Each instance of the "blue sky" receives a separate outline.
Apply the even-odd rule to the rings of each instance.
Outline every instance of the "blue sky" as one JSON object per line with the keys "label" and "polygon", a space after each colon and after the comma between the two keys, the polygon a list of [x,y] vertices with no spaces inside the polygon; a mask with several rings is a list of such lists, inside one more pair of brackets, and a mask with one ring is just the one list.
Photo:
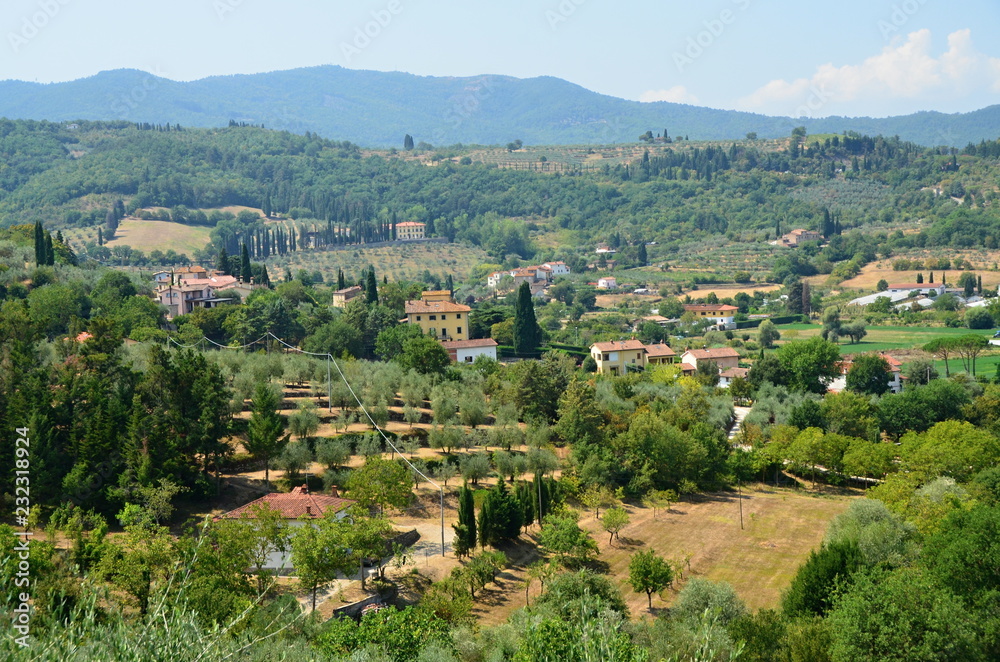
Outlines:
{"label": "blue sky", "polygon": [[794,116],[861,115],[883,116],[924,110],[967,111],[1000,102],[1000,4],[993,0],[845,0],[823,3],[782,0],[713,0],[701,2],[634,0],[174,0],[168,3],[117,0],[6,0],[0,14],[0,77],[43,82],[71,80],[109,69],[136,68],[177,80],[328,64],[436,76],[465,76],[489,73],[526,77],[552,75],[608,95],[643,101],[668,100],[706,106]]}

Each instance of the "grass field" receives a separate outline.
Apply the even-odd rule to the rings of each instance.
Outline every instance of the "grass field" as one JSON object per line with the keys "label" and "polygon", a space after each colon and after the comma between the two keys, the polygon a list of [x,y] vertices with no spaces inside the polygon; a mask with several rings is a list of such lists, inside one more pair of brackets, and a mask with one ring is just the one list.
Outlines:
{"label": "grass field", "polygon": [[[862,341],[856,344],[849,344],[842,341],[840,345],[841,354],[858,354],[868,352],[890,352],[905,364],[917,358],[932,358],[918,349],[937,337],[973,334],[991,338],[994,330],[971,330],[963,328],[931,327],[909,327],[873,326],[867,328],[868,334]],[[782,339],[779,343],[819,336],[822,326],[814,324],[790,324],[777,326],[782,335]],[[994,376],[1000,363],[1000,347],[993,347],[981,355],[976,362],[976,375]],[[961,361],[957,357],[949,360],[950,372],[955,373],[964,371]],[[935,366],[942,377],[945,375],[945,362],[935,361]]]}
{"label": "grass field", "polygon": [[[193,226],[165,221],[144,220],[125,218],[121,222],[114,239],[105,243],[110,248],[121,245],[126,245],[142,251],[147,254],[154,250],[166,251],[171,249],[180,254],[186,254],[190,259],[195,251],[204,249],[209,242],[211,228],[203,226]],[[97,228],[85,228],[78,230],[70,230],[65,233],[69,241],[81,244],[97,240]]]}
{"label": "grass field", "polygon": [[[854,494],[819,494],[786,488],[756,486],[743,491],[744,528],[740,529],[739,500],[736,493],[702,495],[672,506],[669,513],[659,509],[654,520],[652,510],[628,505],[631,521],[612,545],[592,513],[585,514],[580,523],[599,544],[598,563],[606,563],[611,580],[620,588],[635,620],[649,613],[646,595],[633,592],[627,581],[629,560],[636,552],[652,549],[669,560],[678,570],[676,583],[660,597],[653,597],[653,614],[671,605],[687,579],[695,576],[729,583],[752,610],[779,606],[780,597],[811,550],[818,548],[832,519],[847,508]],[[519,546],[508,551],[515,565],[503,573],[500,584],[487,587],[477,601],[476,614],[481,624],[500,624],[525,603],[525,569],[536,557]],[[540,587],[535,581],[529,589],[531,601],[540,593]]]}
{"label": "grass field", "polygon": [[[940,282],[941,271],[937,269],[926,269],[902,271],[895,271],[892,267],[892,260],[884,260],[866,265],[858,276],[840,283],[837,287],[845,289],[853,289],[875,292],[878,281],[885,280],[889,283],[900,283],[915,282],[917,273],[922,273],[926,281],[933,270],[936,282]],[[949,250],[946,255],[953,262],[959,259],[966,259],[974,265],[976,275],[982,277],[984,288],[991,289],[1000,285],[1000,271],[994,270],[994,266],[1000,261],[1000,252],[984,250],[966,251],[957,251]],[[949,284],[956,284],[962,272],[954,269],[950,269],[945,272]],[[922,258],[937,257],[931,250],[901,256],[911,259],[918,257]],[[813,284],[824,284],[829,276],[822,275],[804,279]]]}

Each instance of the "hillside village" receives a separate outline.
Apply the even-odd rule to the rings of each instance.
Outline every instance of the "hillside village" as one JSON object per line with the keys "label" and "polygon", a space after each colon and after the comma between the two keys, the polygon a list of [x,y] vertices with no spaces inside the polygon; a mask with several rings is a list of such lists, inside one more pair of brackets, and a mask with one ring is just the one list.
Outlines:
{"label": "hillside village", "polygon": [[[933,245],[947,231],[966,244],[954,214],[992,214],[992,199],[978,192],[970,205],[935,199],[940,219],[882,227],[882,221],[815,204],[788,234],[766,217],[729,230],[711,212],[711,188],[721,179],[761,176],[718,165],[752,147],[682,146],[693,161],[675,164],[672,150],[644,160],[640,151],[622,170],[560,178],[542,170],[517,174],[552,194],[616,175],[623,196],[645,185],[682,186],[695,206],[682,237],[653,223],[608,226],[595,214],[573,246],[558,241],[578,219],[563,211],[506,218],[405,207],[389,212],[316,199],[314,209],[295,207],[276,190],[257,205],[197,208],[112,198],[104,214],[14,224],[0,231],[0,332],[4,346],[0,415],[30,422],[31,516],[0,525],[4,541],[33,536],[32,555],[42,567],[29,602],[47,631],[59,632],[61,613],[118,621],[121,628],[155,627],[203,632],[252,618],[246,629],[279,642],[258,652],[344,659],[362,644],[397,644],[401,661],[467,645],[480,651],[467,659],[533,659],[533,620],[579,639],[589,627],[612,627],[637,661],[655,644],[679,655],[706,635],[731,659],[768,659],[776,645],[786,661],[810,637],[843,643],[866,627],[851,609],[886,615],[908,608],[911,584],[938,600],[968,633],[964,650],[995,645],[977,623],[989,617],[993,567],[955,553],[971,538],[990,549],[997,497],[1000,286],[993,248]],[[792,163],[811,184],[829,176],[822,163],[845,159],[824,136]],[[128,246],[143,231],[204,240],[198,251]],[[465,177],[509,178],[511,171],[459,163]],[[417,165],[411,177],[447,177],[447,165]],[[870,606],[875,584],[896,591],[888,604]],[[963,154],[964,176],[988,167],[977,155]],[[163,610],[182,591],[191,614]],[[591,619],[564,612],[576,600]],[[9,476],[0,491],[13,496],[17,476]],[[316,143],[315,154],[350,149]],[[759,633],[780,628],[779,645]],[[362,159],[335,156],[338,169]],[[232,635],[215,645],[237,649]]]}

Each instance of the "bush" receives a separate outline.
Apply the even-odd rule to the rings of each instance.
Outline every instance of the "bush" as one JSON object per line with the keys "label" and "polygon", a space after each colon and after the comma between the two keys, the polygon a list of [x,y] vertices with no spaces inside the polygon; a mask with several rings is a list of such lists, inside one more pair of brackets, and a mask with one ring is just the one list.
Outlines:
{"label": "bush", "polygon": [[991,314],[984,308],[974,308],[966,310],[965,319],[966,326],[970,329],[988,329],[994,327],[994,320]]}

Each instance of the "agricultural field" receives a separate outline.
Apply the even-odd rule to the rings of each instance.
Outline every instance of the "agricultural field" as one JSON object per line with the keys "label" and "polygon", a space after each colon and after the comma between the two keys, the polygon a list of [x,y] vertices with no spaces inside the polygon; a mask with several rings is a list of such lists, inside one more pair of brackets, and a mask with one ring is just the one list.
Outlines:
{"label": "agricultural field", "polygon": [[[211,227],[188,225],[164,221],[142,220],[126,216],[120,223],[113,240],[107,241],[105,245],[111,248],[121,245],[126,245],[142,251],[147,254],[154,250],[166,251],[171,249],[180,254],[187,254],[190,258],[195,251],[203,250],[209,242]],[[69,230],[64,234],[71,243],[80,244],[97,240],[97,228],[93,227],[77,230]]]}
{"label": "agricultural field", "polygon": [[452,243],[405,243],[378,247],[352,246],[330,251],[304,251],[271,258],[266,262],[272,278],[276,277],[287,268],[294,273],[301,269],[321,271],[326,282],[335,281],[339,267],[349,278],[355,276],[370,265],[374,266],[379,277],[386,275],[391,280],[418,280],[425,270],[442,278],[451,273],[457,283],[469,278],[476,267],[491,260],[487,253],[478,247]]}
{"label": "agricultural field", "polygon": [[[854,289],[871,292],[876,291],[876,285],[881,280],[885,280],[889,283],[915,282],[917,273],[922,273],[926,282],[931,272],[935,272],[935,281],[940,282],[940,269],[931,269],[895,271],[892,266],[892,260],[876,261],[864,267],[859,275],[854,278],[841,282],[838,287],[845,289]],[[1000,257],[1000,252],[983,250],[962,252],[950,251],[940,256],[928,251],[905,256],[909,259],[920,258],[947,257],[951,260],[966,259],[974,265],[976,275],[982,277],[984,289],[992,289],[1000,285],[1000,270],[995,269]],[[955,284],[962,272],[954,269],[946,270],[946,276],[949,284]],[[816,276],[805,279],[813,284],[823,284],[828,276]]]}
{"label": "agricultural field", "polygon": [[[635,620],[649,613],[646,595],[633,592],[628,582],[628,565],[631,555],[651,548],[668,559],[678,570],[678,577],[673,586],[653,601],[653,615],[670,606],[687,579],[697,577],[729,582],[751,609],[774,608],[779,606],[781,595],[811,551],[819,547],[829,522],[848,507],[851,499],[861,495],[850,491],[814,493],[796,489],[756,485],[745,489],[742,496],[744,528],[740,528],[738,493],[720,493],[700,495],[672,505],[670,511],[657,510],[655,518],[651,509],[627,505],[631,521],[613,544],[592,513],[585,514],[579,523],[599,544],[598,562],[607,563],[609,575],[622,591]],[[496,624],[505,621],[512,612],[525,604],[525,569],[534,557],[517,560],[504,574],[502,583],[483,590],[483,608],[476,610],[482,624]],[[529,600],[537,596],[539,587],[536,581],[529,591]]]}

